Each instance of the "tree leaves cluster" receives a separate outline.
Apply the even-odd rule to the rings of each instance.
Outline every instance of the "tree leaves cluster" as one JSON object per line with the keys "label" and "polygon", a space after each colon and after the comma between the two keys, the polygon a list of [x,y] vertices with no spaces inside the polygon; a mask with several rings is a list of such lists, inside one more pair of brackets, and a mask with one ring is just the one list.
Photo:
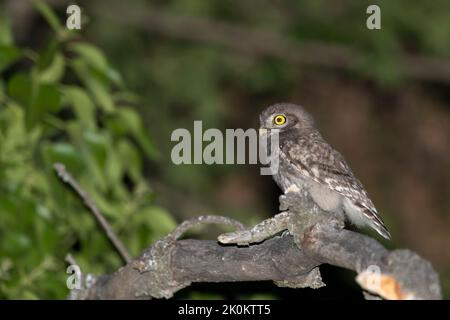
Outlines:
{"label": "tree leaves cluster", "polygon": [[135,107],[139,102],[138,97],[127,89],[119,73],[112,67],[99,48],[81,39],[78,33],[67,30],[52,10],[43,3],[37,2],[33,6],[45,19],[52,29],[51,36],[39,50],[17,46],[14,42],[8,18],[0,16],[0,298],[63,298],[68,294],[65,255],[71,251],[83,271],[102,274],[118,267],[122,262],[81,202],[56,176],[52,168],[53,163],[62,162],[88,191],[133,255],[172,229],[176,225],[170,214],[153,203],[153,193],[142,173],[144,159],[157,161],[159,153],[149,137]]}

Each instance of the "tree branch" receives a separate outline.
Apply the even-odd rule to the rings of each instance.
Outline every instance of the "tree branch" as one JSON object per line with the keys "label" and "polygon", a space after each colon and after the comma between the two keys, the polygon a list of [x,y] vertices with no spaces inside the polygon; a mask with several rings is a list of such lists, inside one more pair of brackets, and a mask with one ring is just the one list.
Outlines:
{"label": "tree branch", "polygon": [[[83,285],[81,290],[71,291],[71,297],[78,299],[126,299],[171,298],[173,294],[195,282],[217,282],[273,280],[277,285],[294,288],[312,287],[317,288],[323,286],[318,266],[325,263],[355,271],[357,275],[356,280],[362,289],[370,292],[369,299],[373,294],[386,299],[441,299],[441,292],[438,276],[429,262],[410,250],[397,250],[389,251],[374,239],[358,233],[344,229],[340,217],[331,218],[329,214],[320,210],[306,194],[298,193],[281,198],[281,206],[287,208],[287,213],[278,215],[271,219],[266,230],[262,230],[266,224],[262,223],[251,229],[250,235],[256,232],[267,234],[267,230],[278,231],[274,226],[274,219],[278,216],[291,234],[274,235],[265,241],[247,246],[222,245],[214,241],[202,240],[176,240],[192,225],[204,222],[218,222],[235,223],[224,217],[200,217],[182,225],[173,232],[143,252],[141,256],[112,274],[98,277]],[[248,236],[247,229],[233,234]],[[291,215],[288,222],[286,215]]]}

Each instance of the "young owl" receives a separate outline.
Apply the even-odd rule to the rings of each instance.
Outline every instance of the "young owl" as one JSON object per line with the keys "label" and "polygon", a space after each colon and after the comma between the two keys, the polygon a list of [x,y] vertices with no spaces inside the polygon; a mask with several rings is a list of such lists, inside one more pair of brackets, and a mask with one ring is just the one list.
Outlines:
{"label": "young owl", "polygon": [[273,175],[275,181],[285,194],[291,192],[298,192],[305,189],[317,205],[324,210],[337,213],[343,211],[350,222],[358,226],[368,226],[374,229],[386,239],[390,239],[390,235],[371,200],[360,181],[355,177],[341,154],[330,146],[324,139],[316,128],[312,116],[301,107],[297,105],[286,103],[279,103],[271,106],[262,112],[260,119],[261,129],[279,129],[279,171]]}

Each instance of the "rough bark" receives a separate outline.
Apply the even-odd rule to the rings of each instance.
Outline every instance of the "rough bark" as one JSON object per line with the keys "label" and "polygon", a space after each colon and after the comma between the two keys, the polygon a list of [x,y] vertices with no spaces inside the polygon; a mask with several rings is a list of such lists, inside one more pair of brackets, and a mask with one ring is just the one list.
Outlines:
{"label": "rough bark", "polygon": [[[217,282],[273,280],[277,285],[294,288],[310,287],[317,288],[323,286],[318,266],[325,263],[355,271],[357,275],[356,280],[363,289],[371,293],[365,296],[370,299],[375,296],[387,299],[441,299],[441,292],[438,276],[429,262],[410,250],[387,250],[376,240],[366,235],[343,229],[343,217],[336,217],[322,211],[304,194],[295,194],[294,196],[281,198],[281,207],[285,212],[248,230],[243,230],[240,224],[224,217],[204,216],[183,223],[172,233],[143,252],[141,256],[112,274],[98,277],[84,276],[83,289],[71,291],[71,299],[131,299],[170,298],[176,292],[194,282]],[[205,223],[225,223],[234,225],[239,231],[229,234],[222,235],[218,238],[227,239],[236,238],[234,242],[241,243],[239,235],[246,237],[250,234],[260,240],[262,234],[269,237],[261,242],[246,241],[250,245],[221,244],[217,241],[188,239],[178,240],[186,230],[195,225]],[[289,233],[270,235],[281,228],[274,227],[277,218]]]}

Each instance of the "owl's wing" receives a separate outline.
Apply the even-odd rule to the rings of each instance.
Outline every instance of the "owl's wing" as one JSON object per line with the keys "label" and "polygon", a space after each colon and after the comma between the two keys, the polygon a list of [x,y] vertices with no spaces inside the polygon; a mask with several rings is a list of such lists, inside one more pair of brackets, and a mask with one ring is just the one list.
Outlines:
{"label": "owl's wing", "polygon": [[338,151],[334,149],[325,141],[321,139],[300,139],[296,141],[287,141],[280,145],[280,149],[285,158],[299,173],[308,177],[321,184],[325,184],[331,189],[341,194],[350,200],[353,204],[361,209],[361,213],[375,225],[378,232],[385,237],[389,238],[390,236],[372,201],[370,199],[361,182],[356,178],[343,157]]}

